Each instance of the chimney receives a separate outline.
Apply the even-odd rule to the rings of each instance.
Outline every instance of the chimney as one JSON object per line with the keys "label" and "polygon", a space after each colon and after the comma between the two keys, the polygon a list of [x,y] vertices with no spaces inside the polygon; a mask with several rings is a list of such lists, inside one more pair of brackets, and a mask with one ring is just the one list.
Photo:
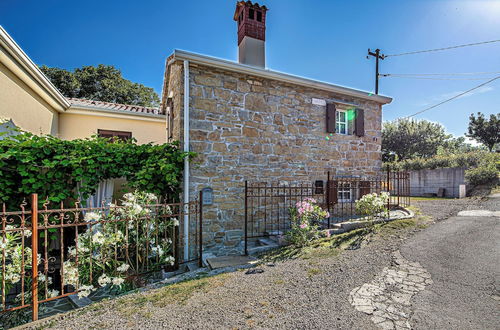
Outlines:
{"label": "chimney", "polygon": [[265,27],[267,7],[265,6],[261,6],[257,3],[254,4],[250,1],[237,1],[234,20],[237,21],[238,31],[239,63],[265,68],[265,35],[266,25]]}

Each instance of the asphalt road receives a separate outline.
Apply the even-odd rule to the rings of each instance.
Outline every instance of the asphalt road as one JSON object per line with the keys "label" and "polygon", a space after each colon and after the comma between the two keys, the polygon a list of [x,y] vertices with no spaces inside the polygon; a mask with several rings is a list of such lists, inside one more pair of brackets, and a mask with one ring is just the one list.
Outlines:
{"label": "asphalt road", "polygon": [[[417,329],[500,329],[500,217],[481,217],[477,216],[465,217],[453,216],[432,226],[416,235],[404,243],[400,249],[403,256],[410,261],[418,261],[431,275],[434,283],[415,296],[412,301],[413,314],[410,321],[412,328]],[[482,204],[481,209],[496,211],[500,210],[500,196],[495,196]]]}

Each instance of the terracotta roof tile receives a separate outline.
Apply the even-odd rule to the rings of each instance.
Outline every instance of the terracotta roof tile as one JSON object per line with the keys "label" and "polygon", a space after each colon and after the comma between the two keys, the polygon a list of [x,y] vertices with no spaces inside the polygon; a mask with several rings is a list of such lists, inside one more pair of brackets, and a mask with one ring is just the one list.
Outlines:
{"label": "terracotta roof tile", "polygon": [[160,109],[156,108],[147,107],[134,105],[129,105],[114,103],[99,101],[83,99],[73,98],[67,98],[71,105],[78,106],[91,107],[96,109],[111,110],[129,112],[149,114],[156,115],[163,115],[164,113]]}

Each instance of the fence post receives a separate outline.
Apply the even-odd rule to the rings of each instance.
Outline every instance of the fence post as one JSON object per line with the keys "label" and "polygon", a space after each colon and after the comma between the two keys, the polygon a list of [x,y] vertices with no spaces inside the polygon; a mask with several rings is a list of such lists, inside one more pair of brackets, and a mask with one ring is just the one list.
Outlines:
{"label": "fence post", "polygon": [[387,209],[388,211],[386,212],[389,212],[390,208],[390,204],[391,200],[392,197],[390,191],[391,193],[390,186],[390,168],[391,167],[387,166],[387,191],[389,194]]}
{"label": "fence post", "polygon": [[31,194],[31,210],[32,232],[32,290],[32,320],[34,321],[38,320],[38,256],[38,194]]}
{"label": "fence post", "polygon": [[203,267],[203,227],[202,223],[203,219],[202,213],[203,215],[203,192],[204,191],[200,190],[199,195],[199,243],[198,241],[199,247],[199,268]]}
{"label": "fence post", "polygon": [[245,237],[244,248],[244,254],[247,255],[248,255],[248,181],[245,181],[245,211],[244,218],[245,216],[244,223],[244,227],[245,225],[244,232]]}
{"label": "fence post", "polygon": [[331,210],[330,205],[330,171],[328,171],[327,174],[326,194],[326,199],[327,207],[329,215],[328,220],[328,229],[330,229],[331,222],[330,224],[331,213],[330,210]]}

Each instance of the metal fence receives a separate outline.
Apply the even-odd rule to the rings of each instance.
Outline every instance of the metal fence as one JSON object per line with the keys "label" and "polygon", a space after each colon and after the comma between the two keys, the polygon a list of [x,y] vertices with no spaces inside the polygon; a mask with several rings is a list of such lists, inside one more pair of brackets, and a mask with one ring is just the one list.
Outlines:
{"label": "metal fence", "polygon": [[[202,208],[200,201],[193,201],[188,204],[159,202],[144,204],[130,203],[124,206],[108,205],[82,208],[77,201],[73,208],[64,208],[62,204],[57,208],[52,208],[48,202],[41,204],[34,193],[31,197],[30,209],[25,202],[20,207],[20,211],[6,212],[5,204],[0,215],[0,236],[1,268],[0,272],[1,288],[0,314],[31,307],[33,320],[38,319],[38,309],[40,304],[78,293],[87,295],[92,289],[108,285],[122,285],[124,281],[137,283],[142,275],[163,270],[175,270],[183,263],[195,260],[201,261]],[[192,246],[189,260],[184,259],[181,252],[185,241],[178,227],[183,227],[185,215],[189,221],[191,230],[188,240]]]}
{"label": "metal fence", "polygon": [[408,172],[387,172],[377,177],[331,176],[329,171],[326,180],[318,180],[313,183],[299,183],[288,185],[283,184],[253,183],[245,182],[245,250],[247,250],[248,240],[254,238],[282,235],[291,228],[290,209],[294,207],[297,202],[303,201],[307,198],[313,198],[320,206],[328,211],[330,215],[321,225],[325,228],[330,228],[333,224],[361,217],[356,213],[355,204],[363,195],[371,193],[389,192],[390,196],[387,206],[388,210],[400,207],[410,206],[409,176]]}

